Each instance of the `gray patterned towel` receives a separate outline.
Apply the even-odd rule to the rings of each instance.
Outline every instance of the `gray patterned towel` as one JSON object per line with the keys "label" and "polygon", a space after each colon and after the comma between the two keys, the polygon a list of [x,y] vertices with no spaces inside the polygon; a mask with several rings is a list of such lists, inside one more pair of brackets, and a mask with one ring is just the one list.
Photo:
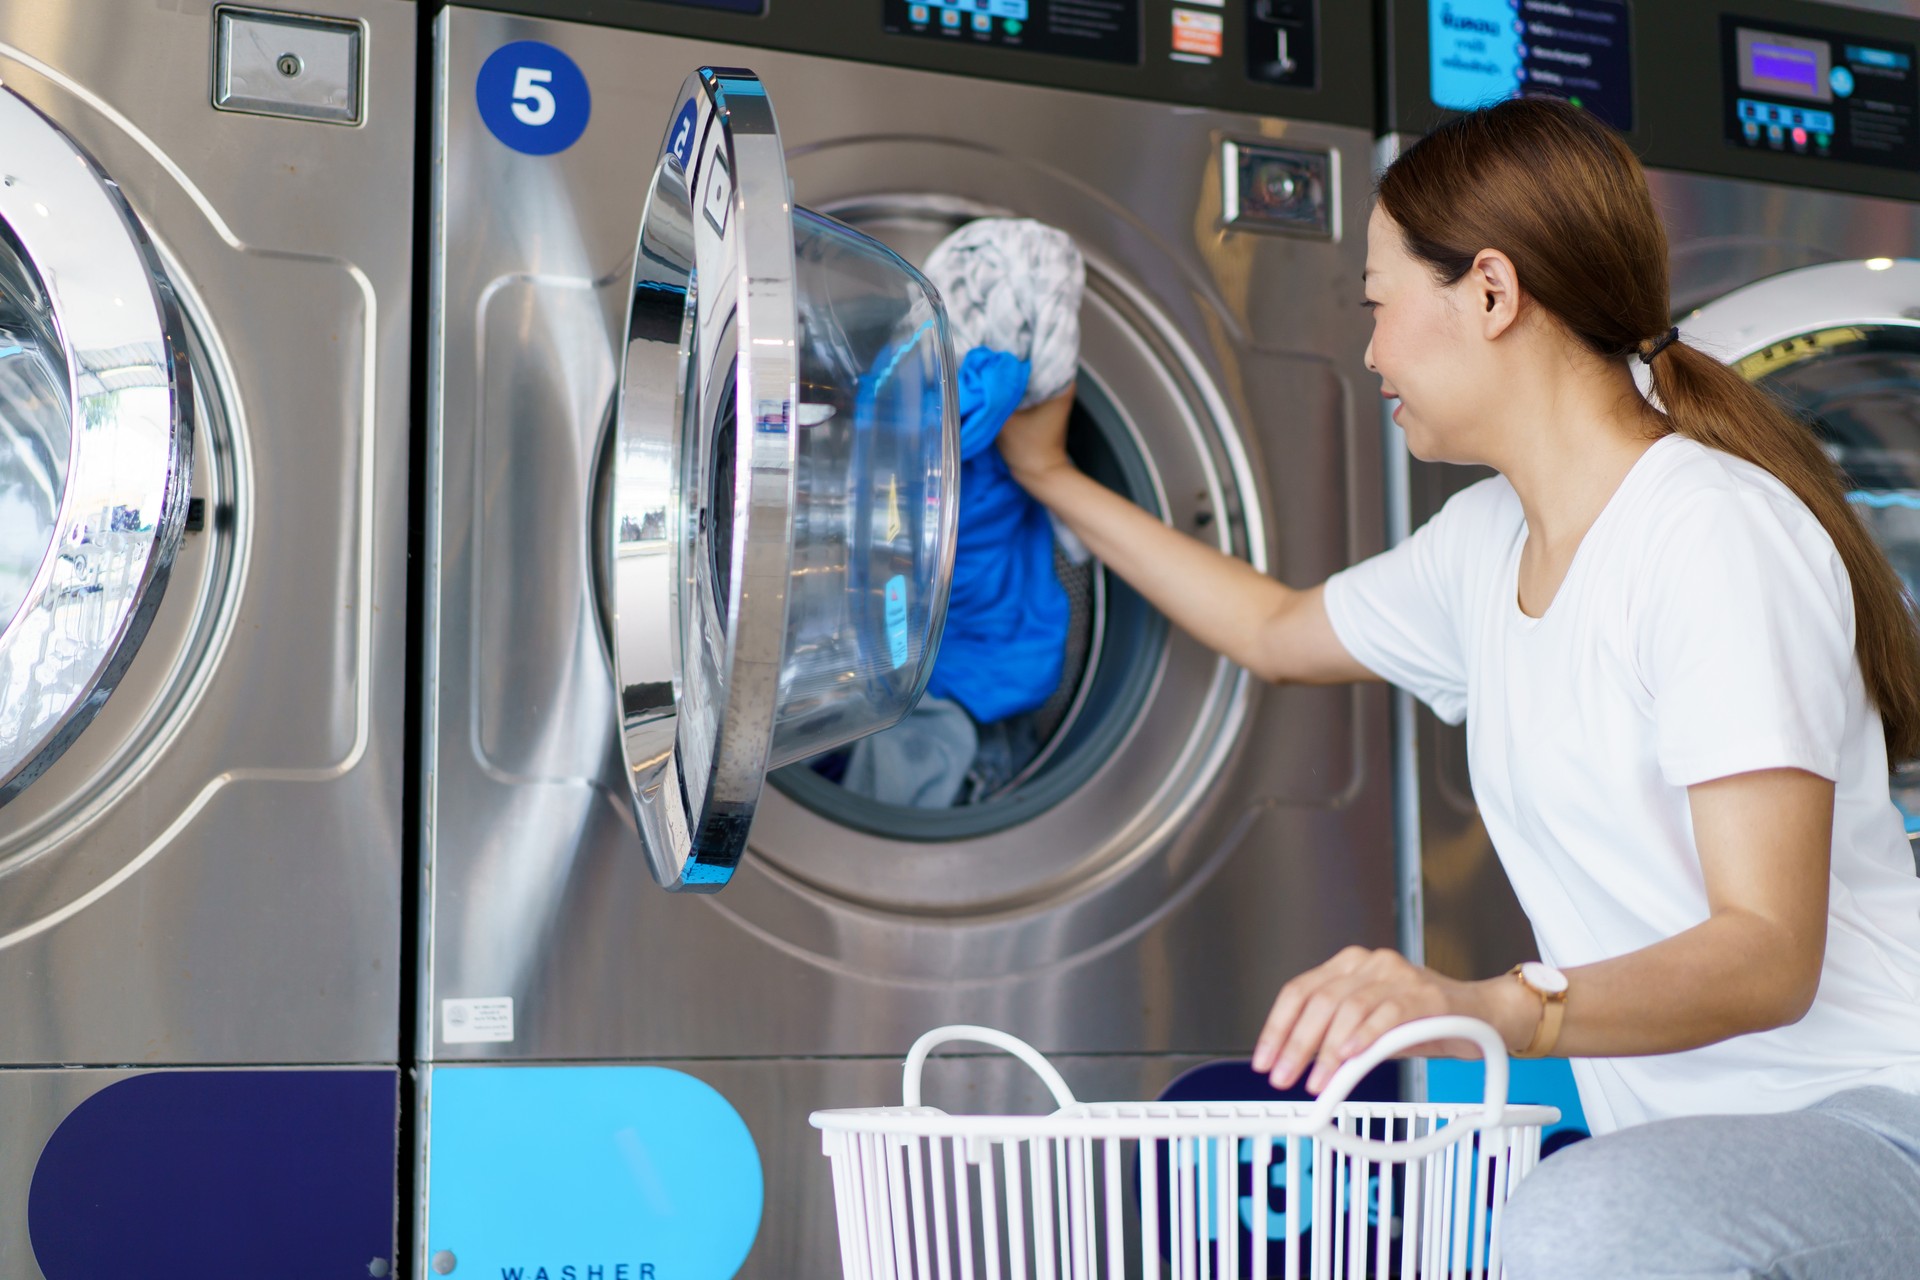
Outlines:
{"label": "gray patterned towel", "polygon": [[1062,393],[1073,383],[1078,366],[1079,310],[1084,289],[1084,259],[1066,232],[1029,219],[983,218],[962,226],[939,245],[928,258],[924,270],[939,291],[950,316],[955,352],[962,354],[981,346],[1011,354],[1031,363],[1028,389],[1020,407],[1026,408]]}

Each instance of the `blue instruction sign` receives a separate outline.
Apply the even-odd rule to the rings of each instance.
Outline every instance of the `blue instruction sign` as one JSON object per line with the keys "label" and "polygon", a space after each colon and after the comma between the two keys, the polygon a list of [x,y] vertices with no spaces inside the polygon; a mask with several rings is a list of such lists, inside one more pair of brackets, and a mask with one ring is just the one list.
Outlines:
{"label": "blue instruction sign", "polygon": [[1553,96],[1586,108],[1619,130],[1633,127],[1629,9],[1625,0],[1429,0],[1430,96],[1435,106],[1464,111],[1521,95]]}
{"label": "blue instruction sign", "polygon": [[576,63],[559,49],[540,41],[517,41],[498,48],[484,63],[475,82],[476,105],[485,124],[497,139],[513,150],[530,155],[553,155],[568,148],[582,136],[591,114],[591,97],[586,80]]}

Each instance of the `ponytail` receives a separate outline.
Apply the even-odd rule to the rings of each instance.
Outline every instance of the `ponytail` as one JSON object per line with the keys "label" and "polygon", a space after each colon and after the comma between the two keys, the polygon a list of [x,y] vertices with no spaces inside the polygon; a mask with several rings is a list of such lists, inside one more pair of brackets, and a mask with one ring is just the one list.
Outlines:
{"label": "ponytail", "polygon": [[1846,479],[1807,426],[1733,369],[1676,339],[1670,327],[1666,239],[1637,159],[1617,134],[1580,109],[1545,97],[1508,100],[1451,120],[1412,146],[1379,179],[1379,201],[1413,255],[1427,263],[1444,285],[1462,278],[1481,249],[1498,248],[1512,260],[1525,291],[1595,355],[1611,360],[1644,359],[1665,428],[1750,462],[1774,475],[1814,514],[1833,542],[1846,569],[1853,594],[1856,650],[1867,692],[1882,718],[1890,764],[1920,757],[1920,620],[1886,556],[1846,497]]}

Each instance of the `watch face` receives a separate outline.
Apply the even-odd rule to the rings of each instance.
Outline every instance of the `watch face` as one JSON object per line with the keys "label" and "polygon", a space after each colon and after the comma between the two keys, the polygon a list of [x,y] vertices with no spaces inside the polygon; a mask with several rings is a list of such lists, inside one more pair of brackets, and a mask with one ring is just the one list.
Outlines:
{"label": "watch face", "polygon": [[1557,994],[1567,990],[1568,982],[1566,975],[1559,970],[1539,962],[1526,962],[1521,967],[1522,976],[1529,985],[1540,991],[1550,994]]}

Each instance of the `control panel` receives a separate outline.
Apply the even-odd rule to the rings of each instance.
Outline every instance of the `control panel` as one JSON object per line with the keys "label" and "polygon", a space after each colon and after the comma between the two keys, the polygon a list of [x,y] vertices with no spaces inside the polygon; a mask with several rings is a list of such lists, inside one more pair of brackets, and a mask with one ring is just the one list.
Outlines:
{"label": "control panel", "polygon": [[1140,0],[885,0],[883,21],[886,32],[927,37],[962,43],[1121,63],[1138,63],[1141,56]]}
{"label": "control panel", "polygon": [[632,29],[750,49],[760,48],[971,77],[1371,130],[1377,122],[1375,5],[1363,0],[966,0],[532,0],[457,0],[460,6]]}
{"label": "control panel", "polygon": [[[1381,91],[1381,128],[1406,143],[1456,113],[1515,96],[1551,95],[1577,104],[1619,130],[1646,167],[1920,201],[1920,22],[1876,4],[1783,0],[1376,0],[1385,55]],[[1322,3],[1322,23],[1333,10]]]}
{"label": "control panel", "polygon": [[1723,15],[1721,19],[1723,119],[1726,141],[1738,147],[1848,161],[1910,171],[1920,168],[1920,88],[1913,44]]}

